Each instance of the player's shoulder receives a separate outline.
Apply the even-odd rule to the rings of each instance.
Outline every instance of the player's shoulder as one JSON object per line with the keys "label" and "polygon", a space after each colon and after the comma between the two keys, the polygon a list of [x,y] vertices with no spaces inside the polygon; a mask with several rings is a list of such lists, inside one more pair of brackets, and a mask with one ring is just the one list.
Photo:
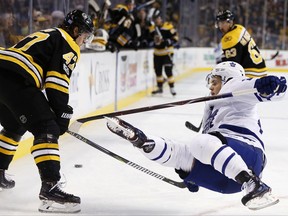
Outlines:
{"label": "player's shoulder", "polygon": [[173,24],[170,22],[164,22],[162,28],[163,29],[170,30],[174,28]]}
{"label": "player's shoulder", "polygon": [[246,31],[245,27],[241,25],[237,24],[235,24],[233,29],[225,34],[222,38],[222,48],[225,49],[231,48],[237,45],[240,41],[243,35]]}
{"label": "player's shoulder", "polygon": [[53,28],[44,30],[42,31],[46,31],[44,32],[49,33],[52,40],[56,43],[61,44],[65,46],[69,46],[72,49],[79,55],[80,51],[80,49],[78,45],[77,45],[75,41],[64,29],[60,28]]}

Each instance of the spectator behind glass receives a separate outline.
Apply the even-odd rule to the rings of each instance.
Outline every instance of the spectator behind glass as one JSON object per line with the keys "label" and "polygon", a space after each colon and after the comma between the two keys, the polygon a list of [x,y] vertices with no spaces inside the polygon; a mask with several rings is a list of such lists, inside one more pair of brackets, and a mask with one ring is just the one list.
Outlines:
{"label": "spectator behind glass", "polygon": [[65,16],[63,12],[59,10],[56,10],[52,12],[51,15],[51,27],[56,27],[61,23],[63,22]]}
{"label": "spectator behind glass", "polygon": [[13,12],[10,10],[6,12],[5,12],[0,15],[1,24],[0,31],[0,46],[3,47],[10,47],[14,45],[18,42],[24,37],[20,35],[16,35],[14,27],[15,19]]}

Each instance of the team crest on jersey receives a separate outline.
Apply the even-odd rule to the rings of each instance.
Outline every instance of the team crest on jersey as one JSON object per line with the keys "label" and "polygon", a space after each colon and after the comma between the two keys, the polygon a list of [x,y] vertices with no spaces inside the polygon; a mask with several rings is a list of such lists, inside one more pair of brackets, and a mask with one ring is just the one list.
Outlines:
{"label": "team crest on jersey", "polygon": [[232,40],[232,37],[230,36],[228,36],[224,38],[224,42],[227,42]]}

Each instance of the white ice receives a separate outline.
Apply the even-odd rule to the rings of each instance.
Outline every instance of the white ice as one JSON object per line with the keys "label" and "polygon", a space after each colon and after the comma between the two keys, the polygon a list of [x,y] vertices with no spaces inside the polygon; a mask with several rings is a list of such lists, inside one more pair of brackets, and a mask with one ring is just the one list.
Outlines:
{"label": "white ice", "polygon": [[[284,101],[259,104],[259,111],[262,118],[268,161],[262,180],[271,187],[274,195],[279,197],[280,201],[277,205],[256,211],[249,210],[241,204],[242,193],[226,195],[210,191],[202,188],[196,193],[192,193],[185,189],[181,189],[160,180],[135,169],[108,155],[67,134],[60,138],[60,148],[62,164],[62,172],[66,178],[67,184],[63,190],[81,197],[81,212],[77,215],[93,215],[138,216],[147,215],[151,216],[190,215],[288,215],[288,188],[286,184],[288,177],[288,138],[287,134],[288,114],[287,110],[288,103],[287,95]],[[0,215],[44,215],[38,212],[39,201],[38,196],[40,188],[40,180],[36,166],[31,154],[12,162],[8,171],[16,182],[16,188],[0,192]],[[186,120],[198,126],[201,120],[204,103],[199,103],[122,116],[123,119],[138,127],[147,133],[163,136],[182,141],[189,139],[197,134],[183,126]],[[106,127],[106,120],[96,120],[82,126],[79,133],[83,136],[119,155],[142,166],[176,181],[181,181],[172,168],[163,167],[146,159],[141,153],[128,142],[111,133]],[[146,98],[126,108],[128,109],[205,96],[209,92],[205,85],[205,79],[206,73],[196,73],[189,77],[176,83],[177,96],[173,98],[166,86],[163,96],[151,97],[148,93]],[[83,168],[74,168],[74,164],[82,164]],[[278,72],[276,75],[286,75]]]}

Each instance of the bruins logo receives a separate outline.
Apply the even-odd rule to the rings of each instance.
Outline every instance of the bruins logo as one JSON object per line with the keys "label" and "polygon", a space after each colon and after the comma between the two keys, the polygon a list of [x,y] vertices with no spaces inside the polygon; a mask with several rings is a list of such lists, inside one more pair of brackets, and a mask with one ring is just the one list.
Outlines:
{"label": "bruins logo", "polygon": [[227,42],[232,40],[232,36],[228,36],[224,38],[224,42]]}

